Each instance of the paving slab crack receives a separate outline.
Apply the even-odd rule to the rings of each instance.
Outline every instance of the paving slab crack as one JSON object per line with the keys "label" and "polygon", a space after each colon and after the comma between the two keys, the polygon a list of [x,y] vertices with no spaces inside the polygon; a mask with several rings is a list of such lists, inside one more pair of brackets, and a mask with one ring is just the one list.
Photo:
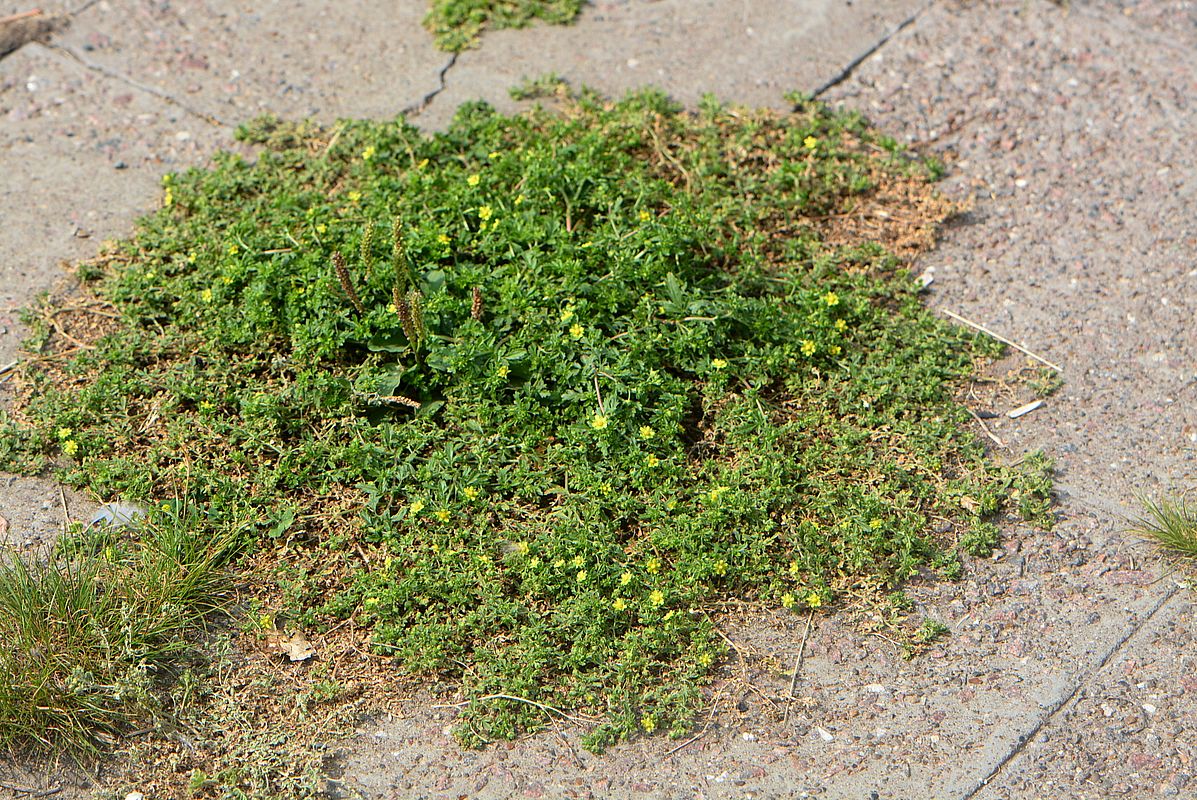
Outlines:
{"label": "paving slab crack", "polygon": [[445,90],[447,83],[447,74],[457,62],[458,54],[453,52],[438,73],[438,86],[424,96],[421,100],[402,109],[400,114],[404,116],[417,116],[425,110],[439,94]]}
{"label": "paving slab crack", "polygon": [[1124,633],[1106,652],[1098,664],[1087,673],[1072,689],[1067,695],[1051,706],[1047,714],[1043,716],[1032,726],[1031,730],[1019,737],[1013,746],[1001,759],[986,776],[979,781],[972,789],[962,796],[959,800],[970,800],[991,785],[992,781],[1037,738],[1038,734],[1071,706],[1078,699],[1083,696],[1083,690],[1123,648],[1129,640],[1139,633],[1178,592],[1182,586],[1174,585],[1171,589],[1158,600],[1148,613],[1133,623]]}
{"label": "paving slab crack", "polygon": [[916,22],[923,13],[934,4],[934,0],[928,0],[922,6],[917,9],[909,16],[887,32],[869,47],[855,58],[836,75],[821,85],[811,93],[811,99],[817,99],[833,87],[848,79],[859,66],[900,32]]}
{"label": "paving slab crack", "polygon": [[193,107],[168,92],[136,80],[129,76],[86,58],[73,48],[49,41],[42,46],[62,54],[89,70],[138,90],[155,96],[191,115],[195,116],[216,127],[227,129],[232,129],[231,125],[208,113]]}

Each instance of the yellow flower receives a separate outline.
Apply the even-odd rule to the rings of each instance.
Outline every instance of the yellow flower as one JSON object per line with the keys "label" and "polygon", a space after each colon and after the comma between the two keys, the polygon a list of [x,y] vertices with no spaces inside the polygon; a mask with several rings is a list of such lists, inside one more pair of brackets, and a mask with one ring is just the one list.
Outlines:
{"label": "yellow flower", "polygon": [[710,667],[715,657],[710,652],[704,652],[698,656],[697,663],[704,668]]}
{"label": "yellow flower", "polygon": [[498,377],[502,378],[506,378],[509,373],[509,366],[506,364],[501,364],[496,371]]}
{"label": "yellow flower", "polygon": [[819,608],[822,604],[822,597],[817,593],[812,591],[805,596],[805,601],[808,606],[813,609]]}
{"label": "yellow flower", "polygon": [[829,291],[822,298],[824,303],[829,307],[833,307],[839,304],[839,297],[835,292]]}
{"label": "yellow flower", "polygon": [[654,715],[647,715],[641,719],[641,726],[647,733],[651,733],[655,731],[657,727],[657,721]]}
{"label": "yellow flower", "polygon": [[485,221],[490,220],[493,215],[493,210],[488,204],[479,208],[478,213],[481,220]]}
{"label": "yellow flower", "polygon": [[498,158],[500,154],[499,151],[491,151],[488,155],[488,159],[492,160]]}
{"label": "yellow flower", "polygon": [[796,598],[792,593],[786,592],[781,598],[782,606],[788,609],[792,608],[796,603]]}
{"label": "yellow flower", "polygon": [[203,303],[211,303],[213,299],[213,293],[211,289],[203,289],[200,296]]}
{"label": "yellow flower", "polygon": [[584,333],[584,327],[578,323],[575,323],[569,328],[570,337],[576,340],[581,338]]}
{"label": "yellow flower", "polygon": [[711,364],[714,369],[719,370],[725,369],[728,365],[727,361],[721,358],[717,358],[712,360]]}
{"label": "yellow flower", "polygon": [[643,210],[639,212],[639,218],[641,222],[646,222],[650,220],[653,216],[647,211]]}
{"label": "yellow flower", "polygon": [[473,500],[477,498],[479,493],[478,488],[472,487],[466,487],[463,491],[464,496],[469,500]]}
{"label": "yellow flower", "polygon": [[[224,285],[231,285],[233,282],[233,277],[227,276],[222,276],[221,280]],[[299,293],[303,294],[304,287],[300,286],[299,289]]]}
{"label": "yellow flower", "polygon": [[659,572],[661,564],[660,560],[656,557],[650,557],[646,562],[645,569],[650,574],[656,574]]}
{"label": "yellow flower", "polygon": [[571,306],[564,309],[560,312],[560,321],[563,323],[568,322],[573,319],[575,313],[574,308]]}
{"label": "yellow flower", "polygon": [[324,234],[327,230],[327,225],[323,223],[320,223],[315,226],[316,233],[320,234]]}
{"label": "yellow flower", "polygon": [[78,443],[73,440],[67,440],[62,443],[61,448],[64,453],[69,456],[75,456],[78,450]]}
{"label": "yellow flower", "polygon": [[565,562],[566,563],[564,559],[559,558],[553,561],[553,567],[559,569],[565,566]]}
{"label": "yellow flower", "polygon": [[529,564],[533,569],[537,568],[541,564],[539,557],[534,557],[530,560]]}
{"label": "yellow flower", "polygon": [[641,426],[639,430],[640,435],[642,439],[648,440],[654,438],[655,432],[653,428],[649,426]]}
{"label": "yellow flower", "polygon": [[880,519],[874,519],[870,521],[869,526],[872,530],[879,530],[883,525],[883,521]]}
{"label": "yellow flower", "polygon": [[530,548],[527,542],[522,541],[515,543],[515,548],[517,552],[521,555],[525,556],[530,552]]}
{"label": "yellow flower", "polygon": [[723,576],[726,574],[728,567],[726,560],[720,559],[714,566],[713,570],[716,575]]}
{"label": "yellow flower", "polygon": [[801,567],[798,562],[792,560],[789,564],[788,570],[791,575],[797,577],[801,571]]}
{"label": "yellow flower", "polygon": [[646,466],[650,468],[654,468],[659,465],[659,458],[652,454],[648,454],[645,459]]}
{"label": "yellow flower", "polygon": [[201,402],[198,407],[200,411],[207,412],[213,411],[215,407],[213,403],[205,400]]}
{"label": "yellow flower", "polygon": [[842,351],[841,345],[832,345],[829,349],[829,353],[834,356],[839,355]]}
{"label": "yellow flower", "polygon": [[450,512],[445,509],[441,509],[435,512],[435,516],[442,522],[448,522],[450,518]]}
{"label": "yellow flower", "polygon": [[354,190],[347,193],[347,199],[352,203],[358,203],[362,198],[362,192]]}
{"label": "yellow flower", "polygon": [[197,255],[194,251],[190,251],[187,255],[186,259],[188,264],[195,264],[197,259]]}
{"label": "yellow flower", "polygon": [[516,197],[514,201],[514,205],[518,206],[522,204],[525,200],[525,196],[521,193]]}
{"label": "yellow flower", "polygon": [[846,330],[848,326],[846,321],[842,319],[837,319],[834,324],[834,326],[838,331],[842,331]]}
{"label": "yellow flower", "polygon": [[805,148],[812,151],[817,148],[818,144],[818,140],[813,136],[807,136],[804,140],[803,145],[804,143]]}
{"label": "yellow flower", "polygon": [[387,312],[393,314],[397,314],[398,310],[395,304],[392,302],[387,305]]}
{"label": "yellow flower", "polygon": [[721,485],[713,488],[708,494],[709,500],[712,502],[716,502],[720,499],[722,495],[729,491],[729,486]]}
{"label": "yellow flower", "polygon": [[651,603],[654,607],[659,607],[665,603],[665,596],[661,590],[657,589],[652,591],[649,598]]}
{"label": "yellow flower", "polygon": [[417,514],[425,508],[425,504],[421,501],[417,500],[410,504],[409,509],[409,513],[413,515]]}
{"label": "yellow flower", "polygon": [[363,150],[361,154],[361,158],[365,161],[369,161],[376,153],[376,149],[373,145],[369,145]]}
{"label": "yellow flower", "polygon": [[239,246],[235,243],[230,243],[227,248],[228,255],[236,255],[239,251]]}
{"label": "yellow flower", "polygon": [[578,570],[576,577],[576,581],[579,583],[584,583],[588,576],[587,570]]}
{"label": "yellow flower", "polygon": [[801,344],[801,350],[802,354],[809,357],[813,355],[817,350],[815,343],[811,340],[803,340]]}
{"label": "yellow flower", "polygon": [[612,607],[617,611],[621,611],[626,609],[627,605],[626,601],[622,597],[617,597],[613,599]]}
{"label": "yellow flower", "polygon": [[627,586],[631,581],[633,577],[631,571],[624,571],[620,577],[620,586]]}
{"label": "yellow flower", "polygon": [[583,557],[577,554],[571,561],[572,566],[576,568],[582,567],[585,562]]}
{"label": "yellow flower", "polygon": [[173,202],[173,194],[171,188],[167,187],[165,190],[163,200],[163,204],[166,208],[172,206]]}
{"label": "yellow flower", "polygon": [[472,174],[467,179],[468,186],[475,187],[480,183],[480,174]]}
{"label": "yellow flower", "polygon": [[373,597],[369,597],[364,599],[363,605],[368,608],[378,605],[379,602],[378,598]]}
{"label": "yellow flower", "polygon": [[417,165],[417,169],[422,169],[428,166],[429,162],[429,158],[423,158]]}
{"label": "yellow flower", "polygon": [[446,233],[442,233],[437,236],[437,240],[440,244],[447,245],[451,242],[450,238]]}
{"label": "yellow flower", "polygon": [[61,440],[69,439],[73,434],[72,428],[68,427],[62,427],[58,429],[57,434],[58,438]]}
{"label": "yellow flower", "polygon": [[608,419],[605,415],[599,414],[594,416],[590,423],[593,428],[597,430],[604,430],[608,424]]}

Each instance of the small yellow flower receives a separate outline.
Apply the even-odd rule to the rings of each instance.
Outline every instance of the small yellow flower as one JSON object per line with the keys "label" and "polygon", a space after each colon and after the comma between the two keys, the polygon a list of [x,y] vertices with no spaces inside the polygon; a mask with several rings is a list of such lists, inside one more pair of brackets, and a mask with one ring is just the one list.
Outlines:
{"label": "small yellow flower", "polygon": [[500,364],[495,373],[501,378],[506,378],[509,374],[509,366],[506,364]]}
{"label": "small yellow flower", "polygon": [[704,652],[698,656],[696,660],[700,667],[707,668],[713,664],[714,656],[708,652]]}
{"label": "small yellow flower", "polygon": [[661,564],[660,560],[656,556],[648,558],[645,565],[646,571],[650,574],[656,574],[659,572]]}
{"label": "small yellow flower", "polygon": [[620,586],[627,586],[631,581],[633,577],[631,571],[624,571],[620,577]]}
{"label": "small yellow flower", "polygon": [[500,222],[500,218],[495,218],[492,222],[491,227],[491,231],[496,230],[499,226]]}
{"label": "small yellow flower", "polygon": [[205,412],[209,412],[214,410],[215,406],[212,402],[204,400],[198,406],[200,411]]}
{"label": "small yellow flower", "polygon": [[781,596],[781,602],[783,606],[788,609],[793,608],[796,603],[796,597],[791,593],[787,592]]}
{"label": "small yellow flower", "polygon": [[197,259],[197,255],[194,251],[190,251],[187,255],[186,260],[188,264],[195,264]]}
{"label": "small yellow flower", "polygon": [[478,213],[481,220],[485,221],[490,220],[493,215],[493,209],[489,205],[485,205],[479,208]]}
{"label": "small yellow flower", "polygon": [[348,202],[356,204],[362,199],[362,192],[354,190],[347,193],[347,199],[350,201]]}
{"label": "small yellow flower", "polygon": [[729,491],[729,486],[721,485],[713,488],[708,494],[709,500],[712,502],[717,502],[721,497],[721,496]]}
{"label": "small yellow flower", "polygon": [[480,174],[471,174],[467,179],[467,184],[472,187],[478,186],[480,182]]}
{"label": "small yellow flower", "polygon": [[814,355],[817,349],[815,343],[811,340],[803,340],[801,344],[801,350],[802,354],[808,357]]}
{"label": "small yellow flower", "polygon": [[822,597],[817,593],[812,591],[804,598],[806,603],[810,608],[815,609],[819,608],[822,604]]}
{"label": "small yellow flower", "polygon": [[602,494],[607,495],[612,492],[612,487],[609,482],[605,482],[599,485],[599,489]]}
{"label": "small yellow flower", "polygon": [[651,604],[655,607],[659,607],[665,603],[665,596],[661,590],[657,589],[652,591],[649,598]]}
{"label": "small yellow flower", "polygon": [[816,149],[818,145],[818,140],[813,136],[807,136],[804,140],[803,145],[804,143],[805,148],[812,151]]}
{"label": "small yellow flower", "polygon": [[534,569],[539,567],[541,563],[539,557],[533,557],[529,563],[530,567]]}
{"label": "small yellow flower", "polygon": [[78,450],[78,443],[73,440],[67,440],[62,443],[61,448],[64,453],[69,456],[73,456],[77,454]]}
{"label": "small yellow flower", "polygon": [[435,516],[442,522],[448,522],[450,518],[450,512],[445,509],[441,509],[435,512]]}
{"label": "small yellow flower", "polygon": [[593,417],[590,424],[596,430],[603,430],[607,428],[608,423],[608,419],[605,415],[599,414]]}
{"label": "small yellow flower", "polygon": [[842,319],[837,319],[834,324],[834,326],[838,331],[842,331],[846,330],[848,326],[846,321]]}
{"label": "small yellow flower", "polygon": [[587,579],[589,573],[585,570],[579,570],[576,575],[576,581],[579,583],[584,583]]}
{"label": "small yellow flower", "polygon": [[795,577],[799,575],[801,571],[801,567],[797,561],[791,561],[788,568],[789,574]]}
{"label": "small yellow flower", "polygon": [[823,302],[829,307],[833,307],[839,304],[840,300],[837,294],[833,291],[828,291],[822,298]]}
{"label": "small yellow flower", "polygon": [[[221,280],[224,285],[231,285],[233,282],[233,277],[227,276],[222,276]],[[299,293],[302,294],[305,288],[301,286],[299,289]]]}
{"label": "small yellow flower", "polygon": [[560,321],[563,323],[568,322],[573,319],[575,312],[574,308],[572,306],[564,308],[560,313]]}
{"label": "small yellow flower", "polygon": [[579,555],[572,557],[571,563],[573,567],[578,568],[582,567],[585,562],[583,557]]}
{"label": "small yellow flower", "polygon": [[227,253],[230,255],[236,255],[239,251],[239,246],[235,243],[230,243],[227,247]]}
{"label": "small yellow flower", "polygon": [[213,293],[211,289],[203,289],[200,295],[202,302],[207,303],[211,303],[213,299]]}
{"label": "small yellow flower", "polygon": [[324,234],[327,230],[327,225],[323,223],[320,223],[315,226],[316,233],[320,234]]}
{"label": "small yellow flower", "polygon": [[379,601],[378,598],[372,597],[368,597],[363,601],[363,605],[368,608],[378,605]]}
{"label": "small yellow flower", "polygon": [[451,240],[449,236],[444,233],[440,233],[437,237],[437,242],[443,245],[447,245],[450,244]]}
{"label": "small yellow flower", "polygon": [[409,513],[413,515],[420,513],[425,507],[425,505],[422,501],[416,500],[410,504],[409,509]]}
{"label": "small yellow flower", "polygon": [[649,440],[655,437],[655,432],[653,428],[649,426],[641,426],[639,430],[640,435],[642,439]]}
{"label": "small yellow flower", "polygon": [[832,345],[829,349],[829,353],[834,356],[839,355],[842,351],[842,347],[839,345]]}
{"label": "small yellow flower", "polygon": [[557,558],[553,563],[553,567],[559,569],[565,566],[565,559]]}
{"label": "small yellow flower", "polygon": [[659,465],[660,461],[658,457],[652,454],[648,454],[645,459],[645,463],[647,467],[651,468],[655,468]]}
{"label": "small yellow flower", "polygon": [[652,215],[647,211],[643,210],[639,212],[639,218],[641,222],[646,222],[652,219]]}
{"label": "small yellow flower", "polygon": [[393,314],[397,314],[398,310],[395,304],[392,302],[387,305],[387,312]]}
{"label": "small yellow flower", "polygon": [[523,541],[515,543],[515,549],[519,554],[525,556],[529,554],[530,548],[527,542]]}
{"label": "small yellow flower", "polygon": [[580,324],[575,322],[570,328],[569,331],[571,338],[576,340],[582,338],[585,328]]}
{"label": "small yellow flower", "polygon": [[521,193],[516,197],[514,201],[514,205],[518,206],[522,204],[525,200],[525,196]]}
{"label": "small yellow flower", "polygon": [[464,496],[469,500],[475,500],[478,496],[479,492],[477,488],[470,486],[471,487],[466,487],[463,491]]}
{"label": "small yellow flower", "polygon": [[362,160],[367,161],[373,158],[376,153],[376,148],[372,145],[368,146],[362,151],[361,156]]}
{"label": "small yellow flower", "polygon": [[612,603],[612,607],[617,611],[621,611],[626,609],[627,605],[626,601],[620,597],[615,597]]}
{"label": "small yellow flower", "polygon": [[711,364],[714,369],[719,370],[725,369],[728,365],[727,361],[721,358],[717,358],[712,360]]}
{"label": "small yellow flower", "polygon": [[719,576],[723,576],[727,573],[728,566],[727,562],[722,559],[716,562],[713,568],[714,573]]}
{"label": "small yellow flower", "polygon": [[655,731],[657,727],[657,721],[654,715],[647,715],[641,719],[641,726],[647,733],[651,733]]}
{"label": "small yellow flower", "polygon": [[423,158],[417,165],[417,169],[422,169],[428,166],[429,162],[429,158]]}
{"label": "small yellow flower", "polygon": [[872,519],[869,524],[869,527],[873,530],[879,530],[883,525],[883,521],[880,519]]}
{"label": "small yellow flower", "polygon": [[69,439],[73,434],[73,429],[69,427],[62,427],[58,429],[57,434],[58,438],[61,440]]}

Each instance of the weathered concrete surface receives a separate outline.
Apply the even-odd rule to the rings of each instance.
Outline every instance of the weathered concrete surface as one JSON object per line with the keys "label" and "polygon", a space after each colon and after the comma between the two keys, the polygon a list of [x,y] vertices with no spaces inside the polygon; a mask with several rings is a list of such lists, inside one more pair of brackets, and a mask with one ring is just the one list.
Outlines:
{"label": "weathered concrete surface", "polygon": [[[652,738],[591,757],[568,728],[479,752],[461,752],[444,732],[454,712],[415,702],[403,717],[379,722],[346,748],[342,783],[377,798],[459,796],[990,798],[1192,796],[1197,746],[1196,620],[1189,590],[1179,589],[1158,557],[1122,532],[1138,491],[1157,492],[1197,485],[1197,217],[1192,213],[1197,193],[1197,9],[1183,2],[1007,2],[879,3],[596,0],[576,26],[494,33],[445,72],[445,88],[416,119],[427,128],[444,126],[459,101],[481,97],[506,108],[508,86],[549,71],[613,94],[651,82],[691,105],[706,91],[736,102],[780,106],[782,91],[818,89],[915,12],[917,17],[824,97],[862,110],[895,135],[950,157],[949,193],[976,197],[976,209],[921,266],[936,268],[931,303],[985,324],[1063,366],[1066,387],[1028,417],[991,423],[1012,458],[1041,446],[1061,465],[1062,521],[1052,534],[1013,528],[990,560],[972,564],[962,584],[911,587],[921,611],[949,623],[954,634],[926,657],[907,663],[883,638],[862,637],[837,617],[814,621],[789,719],[780,709],[806,620],[784,615],[728,620],[726,634],[763,657],[727,667],[738,692],[718,697],[706,735],[674,754],[675,743]],[[417,24],[425,6],[413,3],[276,3],[254,9],[220,2],[92,4],[47,48],[28,46],[0,64],[0,290],[17,302],[52,283],[58,260],[84,256],[156,202],[159,173],[203,160],[237,122],[267,110],[291,116],[391,116],[436,92],[446,63]],[[16,495],[0,493],[4,514],[39,530],[55,524],[54,486],[22,483]],[[29,75],[56,89],[39,95]]]}

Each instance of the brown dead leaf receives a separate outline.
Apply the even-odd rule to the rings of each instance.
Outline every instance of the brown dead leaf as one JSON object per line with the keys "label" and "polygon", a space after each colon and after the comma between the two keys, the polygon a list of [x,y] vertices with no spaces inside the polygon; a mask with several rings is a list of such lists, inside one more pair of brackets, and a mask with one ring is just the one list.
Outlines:
{"label": "brown dead leaf", "polygon": [[278,631],[268,634],[266,642],[268,647],[272,652],[284,655],[292,662],[304,661],[313,657],[315,653],[314,648],[302,632],[296,631],[286,635]]}

